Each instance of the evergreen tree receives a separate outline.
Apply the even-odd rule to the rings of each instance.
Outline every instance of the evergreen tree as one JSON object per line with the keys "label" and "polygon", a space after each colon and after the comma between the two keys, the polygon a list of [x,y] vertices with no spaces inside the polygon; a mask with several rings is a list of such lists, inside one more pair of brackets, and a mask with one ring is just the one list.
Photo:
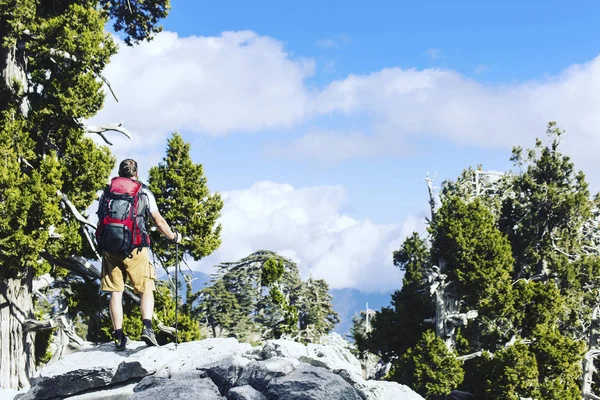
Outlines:
{"label": "evergreen tree", "polygon": [[241,313],[241,309],[234,294],[227,290],[223,279],[219,279],[210,286],[204,288],[195,294],[192,299],[192,302],[197,300],[199,304],[194,311],[210,328],[214,337],[222,337],[225,333],[229,336],[241,338],[240,332],[235,329],[237,326],[244,325],[241,321],[247,320],[248,316]]}
{"label": "evergreen tree", "polygon": [[294,262],[271,251],[260,250],[236,262],[223,263],[218,265],[219,272],[214,277],[213,284],[194,295],[195,312],[207,323],[215,336],[226,335],[253,342],[262,339],[286,337],[303,341],[319,341],[322,336],[330,332],[339,319],[331,304],[331,296],[328,292],[328,286],[324,280],[310,279],[306,282],[301,281],[298,268]]}
{"label": "evergreen tree", "polygon": [[[173,228],[178,230],[185,239],[177,247],[157,230],[151,232],[152,250],[153,254],[166,271],[174,265],[177,256],[180,262],[179,266],[184,263],[187,256],[197,261],[215,251],[221,244],[221,225],[217,224],[223,205],[220,195],[210,193],[202,165],[193,163],[190,154],[190,144],[184,142],[179,133],[173,133],[167,144],[166,154],[162,162],[149,169],[149,187],[154,194],[161,214]],[[180,295],[183,282],[178,278],[179,287],[172,292],[172,297],[177,297],[174,302],[156,303],[157,315],[173,316],[169,319],[175,326],[175,307],[179,308],[177,325],[178,329],[178,339],[184,341],[199,337],[199,333],[192,315],[192,294],[187,292],[185,302]],[[172,310],[159,308],[166,305],[172,306]],[[175,285],[175,278],[171,282]]]}
{"label": "evergreen tree", "polygon": [[[241,336],[248,336],[249,332],[244,329],[260,330],[259,335],[268,337],[276,332],[277,324],[282,321],[284,310],[277,301],[289,304],[290,299],[295,295],[301,286],[301,282],[297,265],[292,261],[273,252],[264,250],[260,250],[236,262],[228,262],[217,265],[218,271],[214,280],[222,279],[226,290],[235,296],[240,308],[240,313],[247,316],[252,321],[249,325],[245,319],[237,320],[232,328]],[[273,260],[267,264],[267,268],[263,268],[268,260]],[[238,324],[242,323],[244,330]],[[263,280],[263,271],[266,272]]]}
{"label": "evergreen tree", "polygon": [[115,161],[106,147],[97,145],[87,136],[82,121],[95,115],[102,106],[104,97],[101,73],[118,48],[103,27],[111,17],[117,31],[125,31],[127,43],[148,39],[158,30],[157,21],[165,16],[169,7],[168,0],[151,0],[135,5],[135,15],[124,9],[121,2],[89,0],[76,2],[65,1],[0,0],[0,55],[0,153],[3,163],[0,173],[0,271],[0,302],[7,305],[0,310],[1,337],[10,339],[0,348],[0,388],[26,388],[36,364],[33,351],[35,335],[23,331],[23,320],[34,317],[34,302],[31,291],[33,282],[38,275],[48,272],[59,278],[67,273],[61,266],[74,255],[94,256],[92,246],[82,234],[85,229],[65,204],[66,198],[78,211],[87,209],[107,180]]}
{"label": "evergreen tree", "polygon": [[372,331],[363,339],[355,338],[358,349],[362,352],[367,351],[380,356],[385,362],[398,358],[409,348],[415,345],[425,331],[431,328],[431,324],[424,321],[434,313],[433,305],[425,284],[425,272],[431,265],[431,257],[426,241],[415,232],[405,240],[401,248],[393,253],[393,263],[404,272],[402,289],[394,292],[392,296],[391,307],[385,307],[375,313],[371,321]]}
{"label": "evergreen tree", "polygon": [[[194,164],[190,155],[190,145],[184,142],[180,134],[174,133],[168,141],[166,155],[163,162],[149,170],[149,187],[155,195],[160,212],[166,220],[186,238],[179,246],[180,257],[188,255],[196,261],[211,254],[220,246],[221,225],[216,223],[221,214],[223,202],[219,194],[211,194],[207,185],[207,181],[201,164]],[[152,250],[159,261],[165,268],[173,266],[175,261],[175,248],[161,232],[155,231],[151,235],[153,245]]]}
{"label": "evergreen tree", "polygon": [[[551,122],[548,127],[549,142],[546,146],[539,139],[525,157],[521,148],[514,148],[512,159],[517,169],[502,176],[487,174],[480,168],[465,170],[457,180],[445,182],[440,193],[441,207],[433,208],[429,229],[430,245],[424,244],[422,254],[429,252],[432,256],[418,268],[415,281],[420,288],[411,290],[408,269],[401,290],[394,294],[395,306],[376,313],[372,331],[363,342],[370,351],[388,355],[388,359],[397,358],[390,378],[411,384],[429,398],[448,394],[455,389],[470,392],[477,398],[487,399],[504,398],[578,399],[593,392],[593,355],[598,351],[597,342],[600,317],[600,272],[599,268],[600,241],[596,232],[599,215],[598,196],[592,199],[582,172],[576,172],[569,158],[558,151],[563,132]],[[436,323],[436,342],[428,332],[419,342],[409,334],[402,345],[394,338],[385,344],[383,335],[388,332],[402,333],[401,325],[410,319],[402,310],[427,310],[414,304],[434,293],[435,311],[417,319]],[[464,379],[448,380],[449,374],[436,374],[446,368],[457,368],[455,363],[439,365],[452,358],[463,363]],[[411,334],[422,332],[422,327],[411,323]],[[447,352],[441,352],[438,340],[444,340]],[[401,257],[407,261],[427,258]]]}
{"label": "evergreen tree", "polygon": [[464,372],[462,368],[462,364],[443,342],[432,330],[426,330],[421,338],[414,347],[407,350],[391,371],[391,375],[398,381],[407,385],[428,399],[442,399],[461,383],[464,378]]}
{"label": "evergreen tree", "polygon": [[329,292],[329,287],[326,281],[322,279],[314,279],[311,277],[305,282],[303,282],[298,297],[295,301],[299,315],[299,328],[301,339],[308,341],[314,341],[325,335],[329,334],[340,320],[332,305],[332,297]]}

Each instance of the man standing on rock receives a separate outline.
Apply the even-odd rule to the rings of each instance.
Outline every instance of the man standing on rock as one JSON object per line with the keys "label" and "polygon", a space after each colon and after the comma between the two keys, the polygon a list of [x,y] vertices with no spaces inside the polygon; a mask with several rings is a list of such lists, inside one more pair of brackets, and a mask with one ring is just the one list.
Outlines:
{"label": "man standing on rock", "polygon": [[158,346],[151,321],[154,310],[155,269],[149,258],[150,238],[145,221],[147,214],[151,215],[159,231],[171,240],[177,243],[181,242],[181,235],[171,229],[158,210],[155,198],[151,191],[138,180],[138,171],[137,162],[132,159],[124,159],[119,166],[119,176],[112,178],[111,183],[105,190],[100,199],[97,213],[99,218],[96,236],[99,247],[103,253],[102,264],[101,290],[111,292],[109,307],[114,330],[113,334],[117,351],[125,350],[128,339],[122,329],[123,315],[122,299],[126,275],[128,276],[136,294],[141,294],[141,302],[140,306],[143,320],[141,339],[149,346]]}

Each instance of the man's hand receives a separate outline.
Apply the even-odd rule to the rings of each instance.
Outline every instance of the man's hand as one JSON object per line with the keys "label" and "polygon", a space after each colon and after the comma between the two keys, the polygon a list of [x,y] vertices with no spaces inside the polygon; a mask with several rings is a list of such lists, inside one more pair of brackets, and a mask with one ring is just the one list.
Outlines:
{"label": "man's hand", "polygon": [[173,239],[170,239],[175,243],[180,243],[182,239],[182,236],[180,232],[174,231],[174,235]]}

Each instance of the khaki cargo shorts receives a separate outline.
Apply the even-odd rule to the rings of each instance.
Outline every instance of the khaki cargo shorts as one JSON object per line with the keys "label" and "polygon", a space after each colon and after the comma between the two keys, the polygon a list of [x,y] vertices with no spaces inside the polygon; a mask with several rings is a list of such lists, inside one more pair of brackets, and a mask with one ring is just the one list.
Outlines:
{"label": "khaki cargo shorts", "polygon": [[137,249],[133,251],[131,257],[107,253],[103,253],[102,268],[101,290],[114,292],[124,291],[125,279],[127,275],[136,294],[140,294],[146,291],[155,291],[155,267],[150,263],[149,252],[148,248],[144,246],[141,250]]}

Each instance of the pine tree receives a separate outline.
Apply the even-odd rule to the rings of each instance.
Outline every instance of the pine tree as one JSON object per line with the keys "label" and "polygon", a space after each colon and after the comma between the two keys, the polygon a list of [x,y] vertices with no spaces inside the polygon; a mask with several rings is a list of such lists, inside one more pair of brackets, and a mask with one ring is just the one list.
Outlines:
{"label": "pine tree", "polygon": [[332,297],[329,292],[329,287],[326,281],[322,279],[315,279],[310,277],[307,281],[303,282],[298,297],[294,302],[298,308],[299,318],[299,329],[301,338],[306,341],[315,341],[325,335],[329,334],[340,321],[339,317],[332,306]]}
{"label": "pine tree", "polygon": [[[578,399],[586,395],[593,395],[594,357],[599,351],[597,344],[600,315],[600,237],[597,233],[599,217],[598,196],[591,198],[583,172],[576,172],[570,159],[558,150],[563,132],[550,122],[547,130],[549,144],[537,140],[534,148],[525,153],[517,146],[511,158],[517,169],[501,176],[486,173],[481,168],[465,170],[456,181],[445,181],[440,193],[441,207],[433,207],[429,230],[430,242],[422,248],[432,255],[416,271],[417,290],[410,290],[411,279],[407,270],[402,291],[394,293],[395,307],[376,313],[372,331],[363,342],[370,351],[397,357],[391,378],[415,385],[429,399],[455,389],[468,392],[481,399],[508,398]],[[413,335],[423,331],[416,323],[402,345],[395,337],[385,344],[383,334],[389,331],[401,335],[403,322],[411,320],[402,310],[426,310],[415,306],[414,299],[422,300],[434,293],[435,312],[424,318],[421,314],[417,320],[436,323],[436,340],[443,340],[448,351],[441,359],[438,346],[427,334],[419,343]],[[453,357],[462,364],[465,379],[450,381],[435,371],[444,371],[439,362]],[[403,260],[414,261],[420,258],[403,256]],[[423,377],[427,377],[430,387],[424,384]]]}
{"label": "pine tree", "polygon": [[415,345],[425,331],[433,326],[425,321],[435,311],[425,284],[425,272],[431,265],[431,257],[426,241],[415,232],[405,240],[401,248],[393,253],[393,263],[404,273],[402,289],[393,293],[390,307],[384,307],[375,313],[371,321],[372,330],[365,338],[355,339],[358,348],[361,352],[368,351],[378,355],[387,362],[400,356],[409,348]]}
{"label": "pine tree", "polygon": [[194,309],[194,313],[210,327],[213,337],[221,337],[225,335],[241,339],[245,336],[235,328],[247,325],[248,320],[248,316],[243,314],[235,295],[226,289],[224,280],[218,279],[210,286],[204,288],[192,296],[192,303],[198,301],[199,305]]}
{"label": "pine tree", "polygon": [[435,335],[434,330],[426,330],[415,346],[406,351],[392,370],[391,375],[400,382],[404,383],[428,399],[442,399],[461,383],[464,378],[464,373],[461,363],[453,352],[447,348],[442,339]]}
{"label": "pine tree", "polygon": [[121,2],[89,0],[77,2],[68,1],[0,0],[0,77],[0,154],[3,164],[0,173],[0,302],[7,305],[0,310],[1,337],[10,339],[0,348],[0,388],[26,388],[36,363],[33,354],[35,334],[24,332],[22,324],[26,318],[34,318],[32,291],[33,280],[42,273],[50,272],[56,277],[63,277],[67,272],[62,268],[73,255],[93,256],[92,246],[82,234],[85,229],[65,204],[67,198],[75,209],[84,210],[94,201],[97,192],[106,182],[115,161],[106,146],[97,146],[87,135],[82,121],[95,115],[102,106],[104,98],[101,73],[118,48],[104,27],[110,18],[115,22],[116,31],[125,31],[127,43],[148,39],[159,29],[155,24],[168,13],[169,0],[151,0],[135,5],[135,15],[123,8]]}
{"label": "pine tree", "polygon": [[198,301],[195,310],[213,331],[213,335],[221,335],[224,331],[226,335],[253,342],[259,340],[285,337],[294,340],[318,342],[323,335],[328,334],[339,320],[337,314],[333,309],[327,283],[318,279],[310,279],[303,283],[300,277],[298,267],[294,262],[272,251],[260,250],[236,262],[228,262],[217,265],[218,270],[213,279],[213,284],[193,296]]}
{"label": "pine tree", "polygon": [[[159,210],[165,219],[186,238],[179,246],[180,258],[189,255],[193,260],[197,261],[211,254],[220,246],[221,225],[216,223],[223,207],[223,202],[219,194],[211,194],[201,164],[194,164],[190,155],[190,143],[185,143],[179,134],[174,133],[168,141],[166,155],[163,162],[149,170],[149,187],[155,195]],[[153,245],[152,249],[159,262],[166,268],[173,266],[175,262],[175,248],[161,232],[155,231],[151,235]]]}
{"label": "pine tree", "polygon": [[[175,247],[159,230],[151,231],[152,251],[154,256],[167,272],[169,267],[175,266],[175,262],[179,260],[179,269],[188,256],[197,261],[211,254],[220,246],[221,225],[217,224],[223,205],[220,195],[210,193],[202,165],[193,163],[190,153],[190,144],[185,142],[178,133],[173,133],[167,144],[166,154],[163,161],[149,170],[149,187],[155,196],[160,213],[185,239]],[[179,308],[177,325],[178,329],[178,339],[183,341],[199,337],[192,312],[193,294],[187,293],[185,302],[180,295],[183,283],[179,275],[174,279],[170,279],[174,287],[176,280],[179,286],[176,291],[173,286],[171,296],[178,297],[171,303],[165,302],[163,306],[172,305],[172,310],[160,309],[161,303],[156,304],[157,314],[169,316],[173,310],[173,318],[169,318],[171,327],[175,325],[175,307]],[[177,269],[174,274],[179,274]]]}

